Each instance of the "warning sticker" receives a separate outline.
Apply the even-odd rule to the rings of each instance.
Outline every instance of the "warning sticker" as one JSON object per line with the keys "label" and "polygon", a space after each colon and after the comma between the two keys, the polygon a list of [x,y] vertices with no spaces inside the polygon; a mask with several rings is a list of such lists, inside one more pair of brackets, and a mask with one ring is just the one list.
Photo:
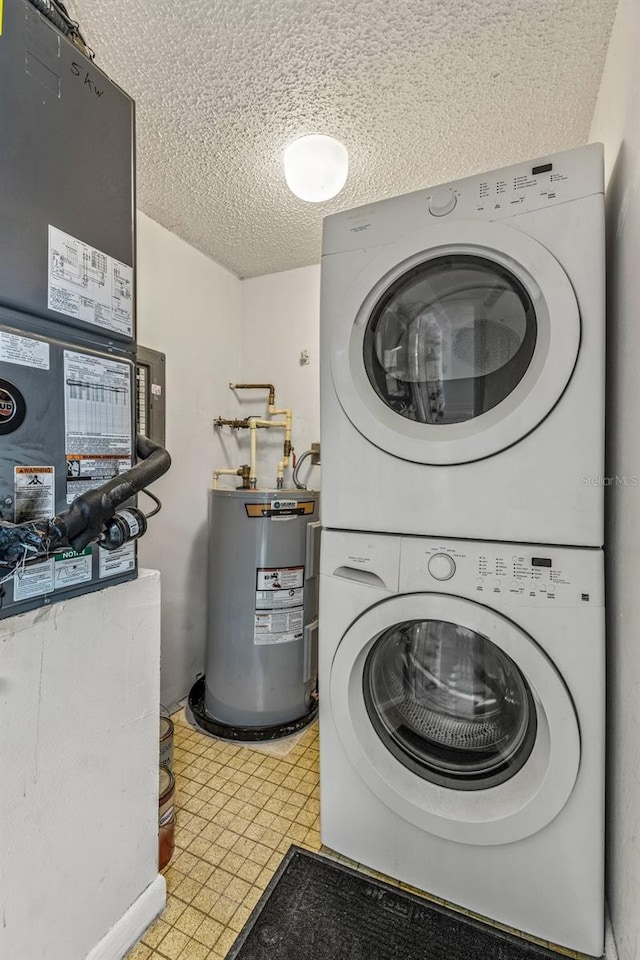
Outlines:
{"label": "warning sticker", "polygon": [[123,574],[133,570],[135,567],[135,543],[130,543],[112,551],[108,551],[103,549],[99,549],[99,575],[100,579]]}
{"label": "warning sticker", "polygon": [[53,466],[15,466],[14,471],[14,480],[15,522],[20,523],[27,521],[51,517],[55,516],[55,470]]}
{"label": "warning sticker", "polygon": [[78,454],[67,454],[67,491],[66,498],[67,504],[71,504],[77,496],[102,484],[108,480],[131,468],[131,459],[105,455],[94,457]]}
{"label": "warning sticker", "polygon": [[287,611],[269,612],[255,611],[254,645],[274,644],[297,641],[303,637],[303,607],[298,607]]}
{"label": "warning sticker", "polygon": [[302,605],[303,595],[304,592],[302,587],[292,587],[288,590],[256,590],[256,610],[280,610],[286,607],[297,607]]}
{"label": "warning sticker", "polygon": [[256,587],[254,644],[272,644],[296,641],[302,637],[303,621],[304,566],[281,568],[258,568],[256,574]]}
{"label": "warning sticker", "polygon": [[256,591],[256,610],[266,610],[286,608],[302,605],[303,601],[303,587],[278,590],[274,590]]}
{"label": "warning sticker", "polygon": [[83,242],[49,225],[48,240],[48,308],[109,330],[117,334],[131,336],[133,328],[133,269]]}
{"label": "warning sticker", "polygon": [[4,331],[0,331],[0,360],[15,364],[44,370],[48,370],[50,366],[49,353],[49,344],[42,341],[21,336]]}
{"label": "warning sticker", "polygon": [[78,584],[90,581],[92,577],[92,547],[87,547],[80,553],[70,550],[66,550],[54,557],[54,588],[58,590],[68,588]]}
{"label": "warning sticker", "polygon": [[256,587],[258,591],[289,589],[295,589],[303,586],[304,578],[304,566],[295,566],[297,567],[275,568],[257,568],[257,574]]}
{"label": "warning sticker", "polygon": [[17,571],[14,575],[14,600],[19,601],[41,596],[53,591],[53,560],[50,559],[39,563],[27,566]]}
{"label": "warning sticker", "polygon": [[132,462],[131,367],[125,363],[101,357],[64,351],[65,407],[65,443],[67,467],[67,503],[71,503],[78,495],[96,487],[130,467]]}

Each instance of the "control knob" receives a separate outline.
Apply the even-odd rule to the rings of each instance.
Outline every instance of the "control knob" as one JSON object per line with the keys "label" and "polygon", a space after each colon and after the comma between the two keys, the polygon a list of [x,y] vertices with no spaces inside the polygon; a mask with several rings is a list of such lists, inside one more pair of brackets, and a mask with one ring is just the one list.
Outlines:
{"label": "control knob", "polygon": [[451,578],[456,571],[456,565],[454,559],[447,554],[441,553],[436,553],[431,556],[428,562],[428,571],[434,579],[441,581],[445,581]]}
{"label": "control knob", "polygon": [[441,217],[446,215],[452,211],[456,206],[457,198],[452,188],[448,187],[440,187],[433,191],[429,201],[429,212],[436,217]]}

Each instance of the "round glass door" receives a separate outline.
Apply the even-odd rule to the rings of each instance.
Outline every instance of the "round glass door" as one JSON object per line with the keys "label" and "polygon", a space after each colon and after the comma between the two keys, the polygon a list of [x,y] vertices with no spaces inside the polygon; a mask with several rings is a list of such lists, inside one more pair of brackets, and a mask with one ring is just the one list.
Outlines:
{"label": "round glass door", "polygon": [[435,593],[410,593],[390,597],[366,609],[348,628],[335,651],[325,692],[335,732],[350,763],[375,796],[391,810],[418,827],[445,838],[472,844],[500,844],[530,836],[548,824],[565,804],[574,787],[581,757],[579,726],[574,703],[561,675],[539,643],[516,623],[476,601]]}
{"label": "round glass door", "polygon": [[[571,282],[555,256],[535,239],[504,224],[458,221],[434,225],[371,251],[371,258],[350,280],[340,297],[329,298],[321,321],[331,331],[330,360],[333,385],[342,410],[363,437],[389,455],[409,461],[434,465],[468,463],[494,455],[523,439],[542,422],[562,397],[578,358],[580,343],[580,312]],[[326,276],[331,279],[332,264],[326,264]],[[341,272],[336,282],[345,282]]]}
{"label": "round glass door", "polygon": [[482,257],[458,253],[435,257],[415,266],[393,283],[374,306],[364,334],[363,359],[369,381],[382,401],[401,417],[423,424],[448,425],[472,420],[494,408],[512,393],[527,371],[535,350],[537,334],[536,314],[530,295],[516,276],[503,265]]}
{"label": "round glass door", "polygon": [[387,628],[371,647],[364,666],[363,683],[365,705],[374,728],[388,750],[410,770],[431,782],[459,790],[481,790],[501,783],[515,775],[527,761],[536,738],[536,712],[532,694],[524,677],[512,659],[485,636],[467,627],[451,622],[433,619],[404,621]]}

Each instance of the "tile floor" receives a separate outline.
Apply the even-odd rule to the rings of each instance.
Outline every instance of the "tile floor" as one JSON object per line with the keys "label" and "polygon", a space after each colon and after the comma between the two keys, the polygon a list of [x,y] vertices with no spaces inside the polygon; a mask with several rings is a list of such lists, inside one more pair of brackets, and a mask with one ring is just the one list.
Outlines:
{"label": "tile floor", "polygon": [[[318,851],[410,891],[427,896],[320,846],[319,826],[318,724],[309,728],[286,756],[274,756],[252,748],[214,740],[190,728],[182,712],[174,715],[174,769],[176,776],[176,847],[174,857],[164,872],[168,891],[166,908],[125,960],[223,960],[292,842],[311,851]],[[578,958],[582,955],[562,950],[567,957]]]}
{"label": "tile floor", "polygon": [[318,748],[317,723],[307,730],[292,751],[282,758],[250,748],[211,739],[190,728],[182,712],[174,716],[174,771],[176,775],[176,847],[173,859],[164,872],[168,891],[167,907],[128,956],[127,960],[216,960],[223,959],[292,842],[313,851],[320,851],[319,820]]}

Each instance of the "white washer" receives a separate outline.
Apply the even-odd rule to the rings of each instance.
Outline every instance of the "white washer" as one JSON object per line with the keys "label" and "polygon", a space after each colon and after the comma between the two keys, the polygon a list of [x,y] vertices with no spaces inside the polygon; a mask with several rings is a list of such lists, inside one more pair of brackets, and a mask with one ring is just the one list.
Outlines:
{"label": "white washer", "polygon": [[343,855],[476,913],[555,944],[600,956],[603,948],[604,880],[604,657],[603,556],[600,550],[394,536],[327,530],[322,543],[319,640],[321,836],[324,843]]}
{"label": "white washer", "polygon": [[603,147],[597,144],[329,216],[324,222],[321,292],[321,395],[323,474],[323,524],[336,528],[592,546],[603,544],[604,354],[605,329]]}

